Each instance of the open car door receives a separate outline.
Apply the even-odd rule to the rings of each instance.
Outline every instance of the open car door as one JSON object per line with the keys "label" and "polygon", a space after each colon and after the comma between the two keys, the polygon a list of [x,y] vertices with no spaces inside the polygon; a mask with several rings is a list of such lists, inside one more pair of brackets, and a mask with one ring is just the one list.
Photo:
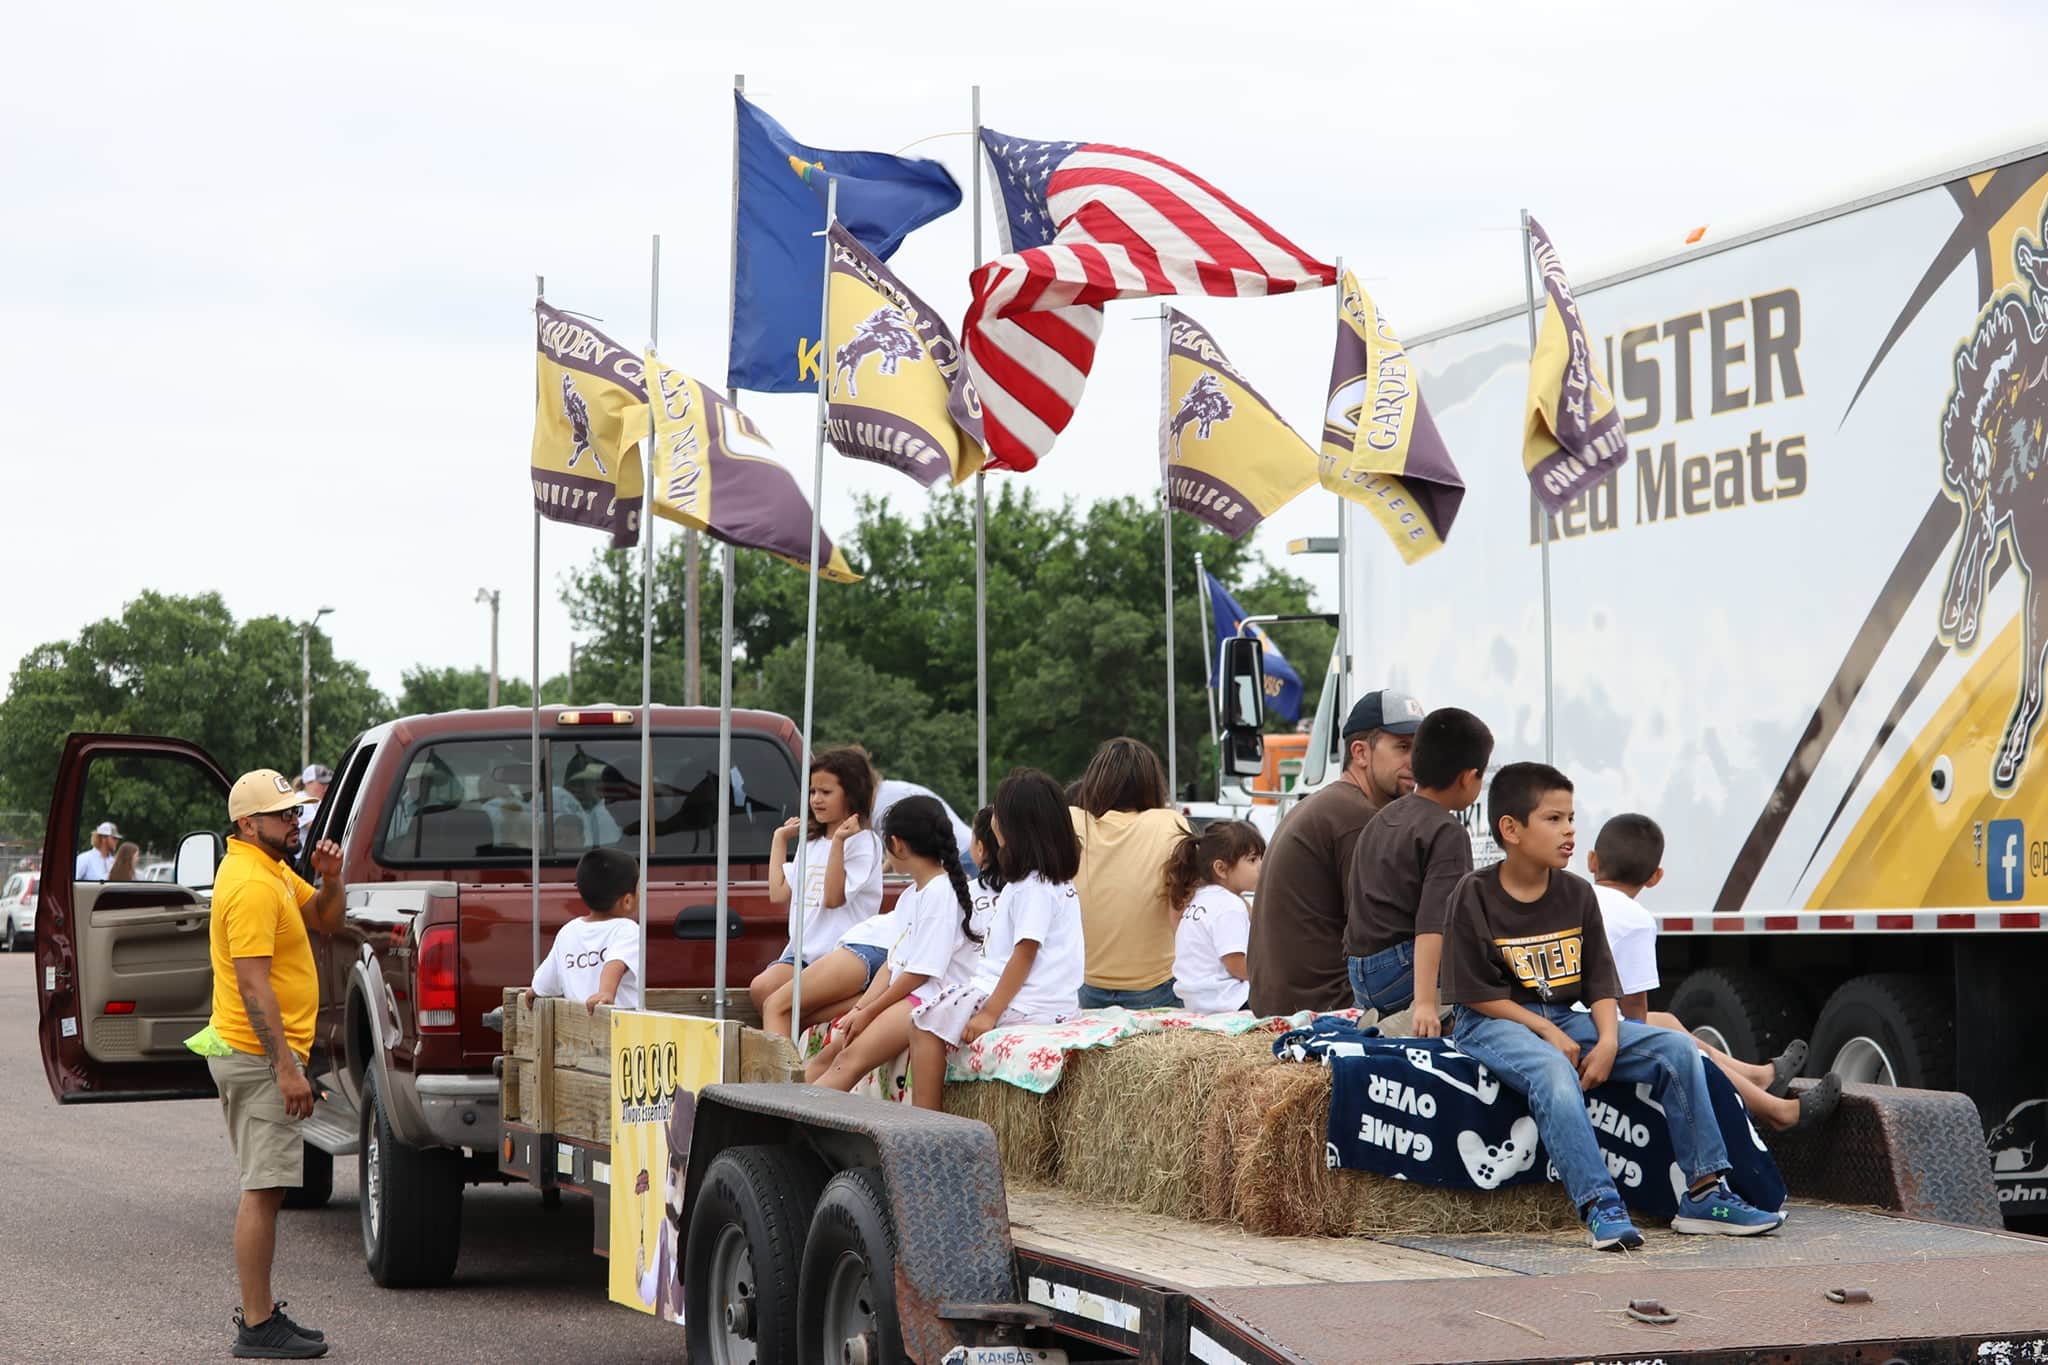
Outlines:
{"label": "open car door", "polygon": [[184,740],[133,735],[73,734],[66,741],[47,820],[35,936],[40,1045],[50,1089],[61,1103],[209,1097],[216,1094],[205,1061],[184,1047],[184,1039],[206,1026],[211,1011],[210,906],[214,857],[174,870],[172,881],[79,881],[74,876],[76,860],[101,822],[112,822],[142,850],[136,864],[174,857],[185,834],[225,828],[228,778],[210,755]]}

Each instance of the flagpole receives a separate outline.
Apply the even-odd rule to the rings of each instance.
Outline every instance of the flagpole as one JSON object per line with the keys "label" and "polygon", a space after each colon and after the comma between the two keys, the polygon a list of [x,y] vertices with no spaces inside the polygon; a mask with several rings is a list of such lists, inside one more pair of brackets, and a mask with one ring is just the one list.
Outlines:
{"label": "flagpole", "polygon": [[[975,477],[975,605],[977,759],[977,809],[989,803],[988,755],[988,681],[986,619],[987,596],[987,538],[985,470],[977,470]],[[980,87],[972,86],[971,186],[973,203],[972,270],[982,264],[981,216],[982,212]]]}
{"label": "flagpole", "polygon": [[1170,380],[1171,310],[1163,308],[1159,314],[1160,328],[1162,457],[1161,482],[1162,557],[1165,615],[1167,773],[1170,800],[1179,801],[1177,776],[1176,670],[1174,652],[1174,600],[1170,477],[1165,446],[1167,434],[1165,426],[1171,415]]}
{"label": "flagpole", "polygon": [[[733,700],[732,695],[732,651],[736,555],[728,542],[721,548],[721,589],[720,682],[716,835],[715,948],[713,1018],[722,1021],[726,1016],[727,993]],[[732,166],[732,229],[729,248],[728,339],[732,333],[737,264],[740,124],[735,106]],[[744,73],[734,74],[734,93],[743,96],[745,85]],[[737,390],[728,384],[726,398],[737,406]]]}
{"label": "flagpole", "polygon": [[[831,366],[819,365],[817,414],[815,424],[804,687],[801,744],[806,775],[812,753],[816,668],[818,600],[825,436],[829,417]],[[800,1032],[802,1015],[801,977],[804,966],[805,895],[807,891],[808,839],[799,844],[798,879],[791,893],[797,909],[792,944],[793,966],[790,1026],[793,1040]],[[827,215],[824,239],[824,286],[821,292],[820,344],[830,335],[831,261],[830,231],[836,221],[837,177],[827,178]],[[803,782],[806,816],[808,812],[808,776]]]}
{"label": "flagpole", "polygon": [[[1546,763],[1554,763],[1553,635],[1550,560],[1550,512],[1538,497],[1538,510],[1540,522],[1542,617],[1544,669],[1543,678],[1544,702],[1544,750]],[[1538,342],[1537,306],[1534,279],[1530,216],[1525,207],[1520,214],[1527,307],[1527,317],[1532,364]]]}
{"label": "flagpole", "polygon": [[[1337,606],[1338,636],[1335,649],[1337,695],[1331,712],[1333,716],[1342,717],[1348,714],[1346,707],[1350,657],[1349,645],[1351,599],[1350,582],[1350,554],[1346,500],[1340,496],[1337,505],[1338,526],[1337,530],[1338,570]],[[1337,320],[1340,330],[1344,325],[1344,257],[1335,257],[1336,287],[1334,291]],[[1347,746],[1344,763],[1349,762]]]}
{"label": "flagpole", "polygon": [[[543,784],[541,751],[540,632],[540,603],[542,579],[541,557],[542,516],[537,505],[533,515],[533,546],[532,569],[533,593],[531,638],[533,685],[531,711],[531,753],[530,768],[532,789],[531,854],[531,947],[532,967],[537,973],[540,959],[540,854],[542,833],[541,814],[543,798],[552,794]],[[544,276],[536,274],[536,299],[545,299]]]}
{"label": "flagpole", "polygon": [[[640,800],[638,840],[639,865],[638,901],[643,1002],[649,964],[648,947],[650,861],[654,805],[652,751],[652,690],[651,685],[653,608],[652,589],[655,518],[650,515],[654,494],[655,394],[649,390],[648,433],[643,458],[643,500],[639,519],[643,629],[642,650]],[[651,237],[649,352],[658,350],[660,239],[658,232]],[[658,383],[655,376],[647,375],[647,383]]]}
{"label": "flagpole", "polygon": [[1208,586],[1208,576],[1203,555],[1197,551],[1194,557],[1195,575],[1201,612],[1202,628],[1201,637],[1204,642],[1204,683],[1212,751],[1216,758],[1216,796],[1220,800],[1222,779],[1220,741],[1218,735],[1218,712],[1215,683],[1214,609]]}

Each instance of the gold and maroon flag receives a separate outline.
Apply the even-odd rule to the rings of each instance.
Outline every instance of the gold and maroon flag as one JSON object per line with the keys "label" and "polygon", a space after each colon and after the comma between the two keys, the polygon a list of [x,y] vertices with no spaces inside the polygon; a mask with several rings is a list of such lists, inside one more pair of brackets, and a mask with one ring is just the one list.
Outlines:
{"label": "gold and maroon flag", "polygon": [[1597,370],[1587,330],[1558,256],[1540,224],[1532,217],[1527,219],[1530,247],[1549,300],[1530,367],[1523,463],[1537,497],[1554,513],[1597,484],[1628,457],[1624,425],[1612,393]]}
{"label": "gold and maroon flag", "polygon": [[537,301],[537,406],[530,464],[536,511],[549,519],[608,531],[616,548],[636,543],[644,492],[640,447],[648,422],[641,356],[621,346],[584,321]]}
{"label": "gold and maroon flag", "polygon": [[[653,514],[704,532],[733,546],[763,550],[799,567],[809,567],[812,507],[792,475],[774,458],[772,448],[751,420],[716,391],[684,373],[661,364],[651,350],[646,354],[645,371],[654,378],[654,437],[650,489]],[[821,577],[843,584],[860,581],[830,539],[820,531]]]}
{"label": "gold and maroon flag", "polygon": [[1405,562],[1413,563],[1443,546],[1462,501],[1465,487],[1420,392],[1412,361],[1386,318],[1347,270],[1340,282],[1342,297],[1318,471],[1322,486],[1366,508],[1380,524]]}
{"label": "gold and maroon flag", "polygon": [[830,328],[828,339],[832,367],[827,432],[832,444],[845,455],[897,469],[928,487],[944,476],[957,486],[983,467],[981,404],[955,339],[940,317],[837,221],[830,227]]}
{"label": "gold and maroon flag", "polygon": [[1169,504],[1238,539],[1317,480],[1317,456],[1226,357],[1203,327],[1182,313],[1169,309],[1161,415],[1161,463]]}

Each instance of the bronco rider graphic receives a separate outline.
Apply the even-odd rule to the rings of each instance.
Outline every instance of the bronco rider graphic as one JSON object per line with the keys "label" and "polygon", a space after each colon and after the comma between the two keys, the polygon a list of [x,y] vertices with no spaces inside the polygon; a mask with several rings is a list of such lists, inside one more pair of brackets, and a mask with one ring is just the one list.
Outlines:
{"label": "bronco rider graphic", "polygon": [[566,467],[573,470],[583,455],[589,454],[599,474],[608,478],[609,474],[592,442],[591,422],[587,403],[575,387],[568,375],[564,374],[561,378],[564,416],[570,425],[574,446]]}
{"label": "bronco rider graphic", "polygon": [[858,397],[857,376],[861,365],[868,356],[879,356],[879,373],[894,376],[904,361],[916,362],[924,353],[922,341],[895,307],[882,306],[856,325],[853,336],[834,352],[835,379],[843,381],[848,397]]}
{"label": "bronco rider graphic", "polygon": [[[2034,563],[2048,563],[2048,478],[2035,479],[2048,457],[2048,260],[2041,239],[2018,233],[2014,261],[2027,290],[2010,289],[1992,299],[1980,316],[1974,336],[1955,354],[1955,383],[1942,421],[1943,480],[1946,494],[1961,506],[1961,532],[1942,597],[1939,631],[1942,642],[1965,654],[1975,647],[1993,566],[2003,548],[2024,582],[2019,691],[1992,768],[1991,786],[2002,797],[2016,788],[2042,714],[2044,671],[2048,666],[2048,617]],[[2048,215],[2044,215],[2043,237],[2048,239]]]}
{"label": "bronco rider graphic", "polygon": [[1234,412],[1234,405],[1214,374],[1204,373],[1193,384],[1178,406],[1169,424],[1169,431],[1175,462],[1181,458],[1181,435],[1188,425],[1195,423],[1199,439],[1209,439],[1214,424],[1230,419]]}

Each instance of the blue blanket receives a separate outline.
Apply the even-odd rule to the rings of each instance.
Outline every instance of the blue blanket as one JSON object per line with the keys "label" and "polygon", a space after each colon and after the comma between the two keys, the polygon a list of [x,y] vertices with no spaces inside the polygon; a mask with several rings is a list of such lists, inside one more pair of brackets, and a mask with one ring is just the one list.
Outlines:
{"label": "blue blanket", "polygon": [[[1326,1150],[1328,1165],[1453,1188],[1490,1189],[1556,1179],[1523,1097],[1502,1085],[1488,1070],[1444,1039],[1392,1039],[1338,1018],[1324,1016],[1311,1027],[1284,1034],[1274,1045],[1277,1057],[1326,1062],[1334,1075]],[[1587,1095],[1588,1117],[1620,1193],[1629,1207],[1649,1216],[1671,1217],[1687,1180],[1675,1162],[1665,1117],[1649,1086],[1609,1082]],[[1787,1196],[1784,1182],[1730,1082],[1710,1063],[1705,1075],[1730,1162],[1729,1185],[1759,1209],[1780,1210]]]}

